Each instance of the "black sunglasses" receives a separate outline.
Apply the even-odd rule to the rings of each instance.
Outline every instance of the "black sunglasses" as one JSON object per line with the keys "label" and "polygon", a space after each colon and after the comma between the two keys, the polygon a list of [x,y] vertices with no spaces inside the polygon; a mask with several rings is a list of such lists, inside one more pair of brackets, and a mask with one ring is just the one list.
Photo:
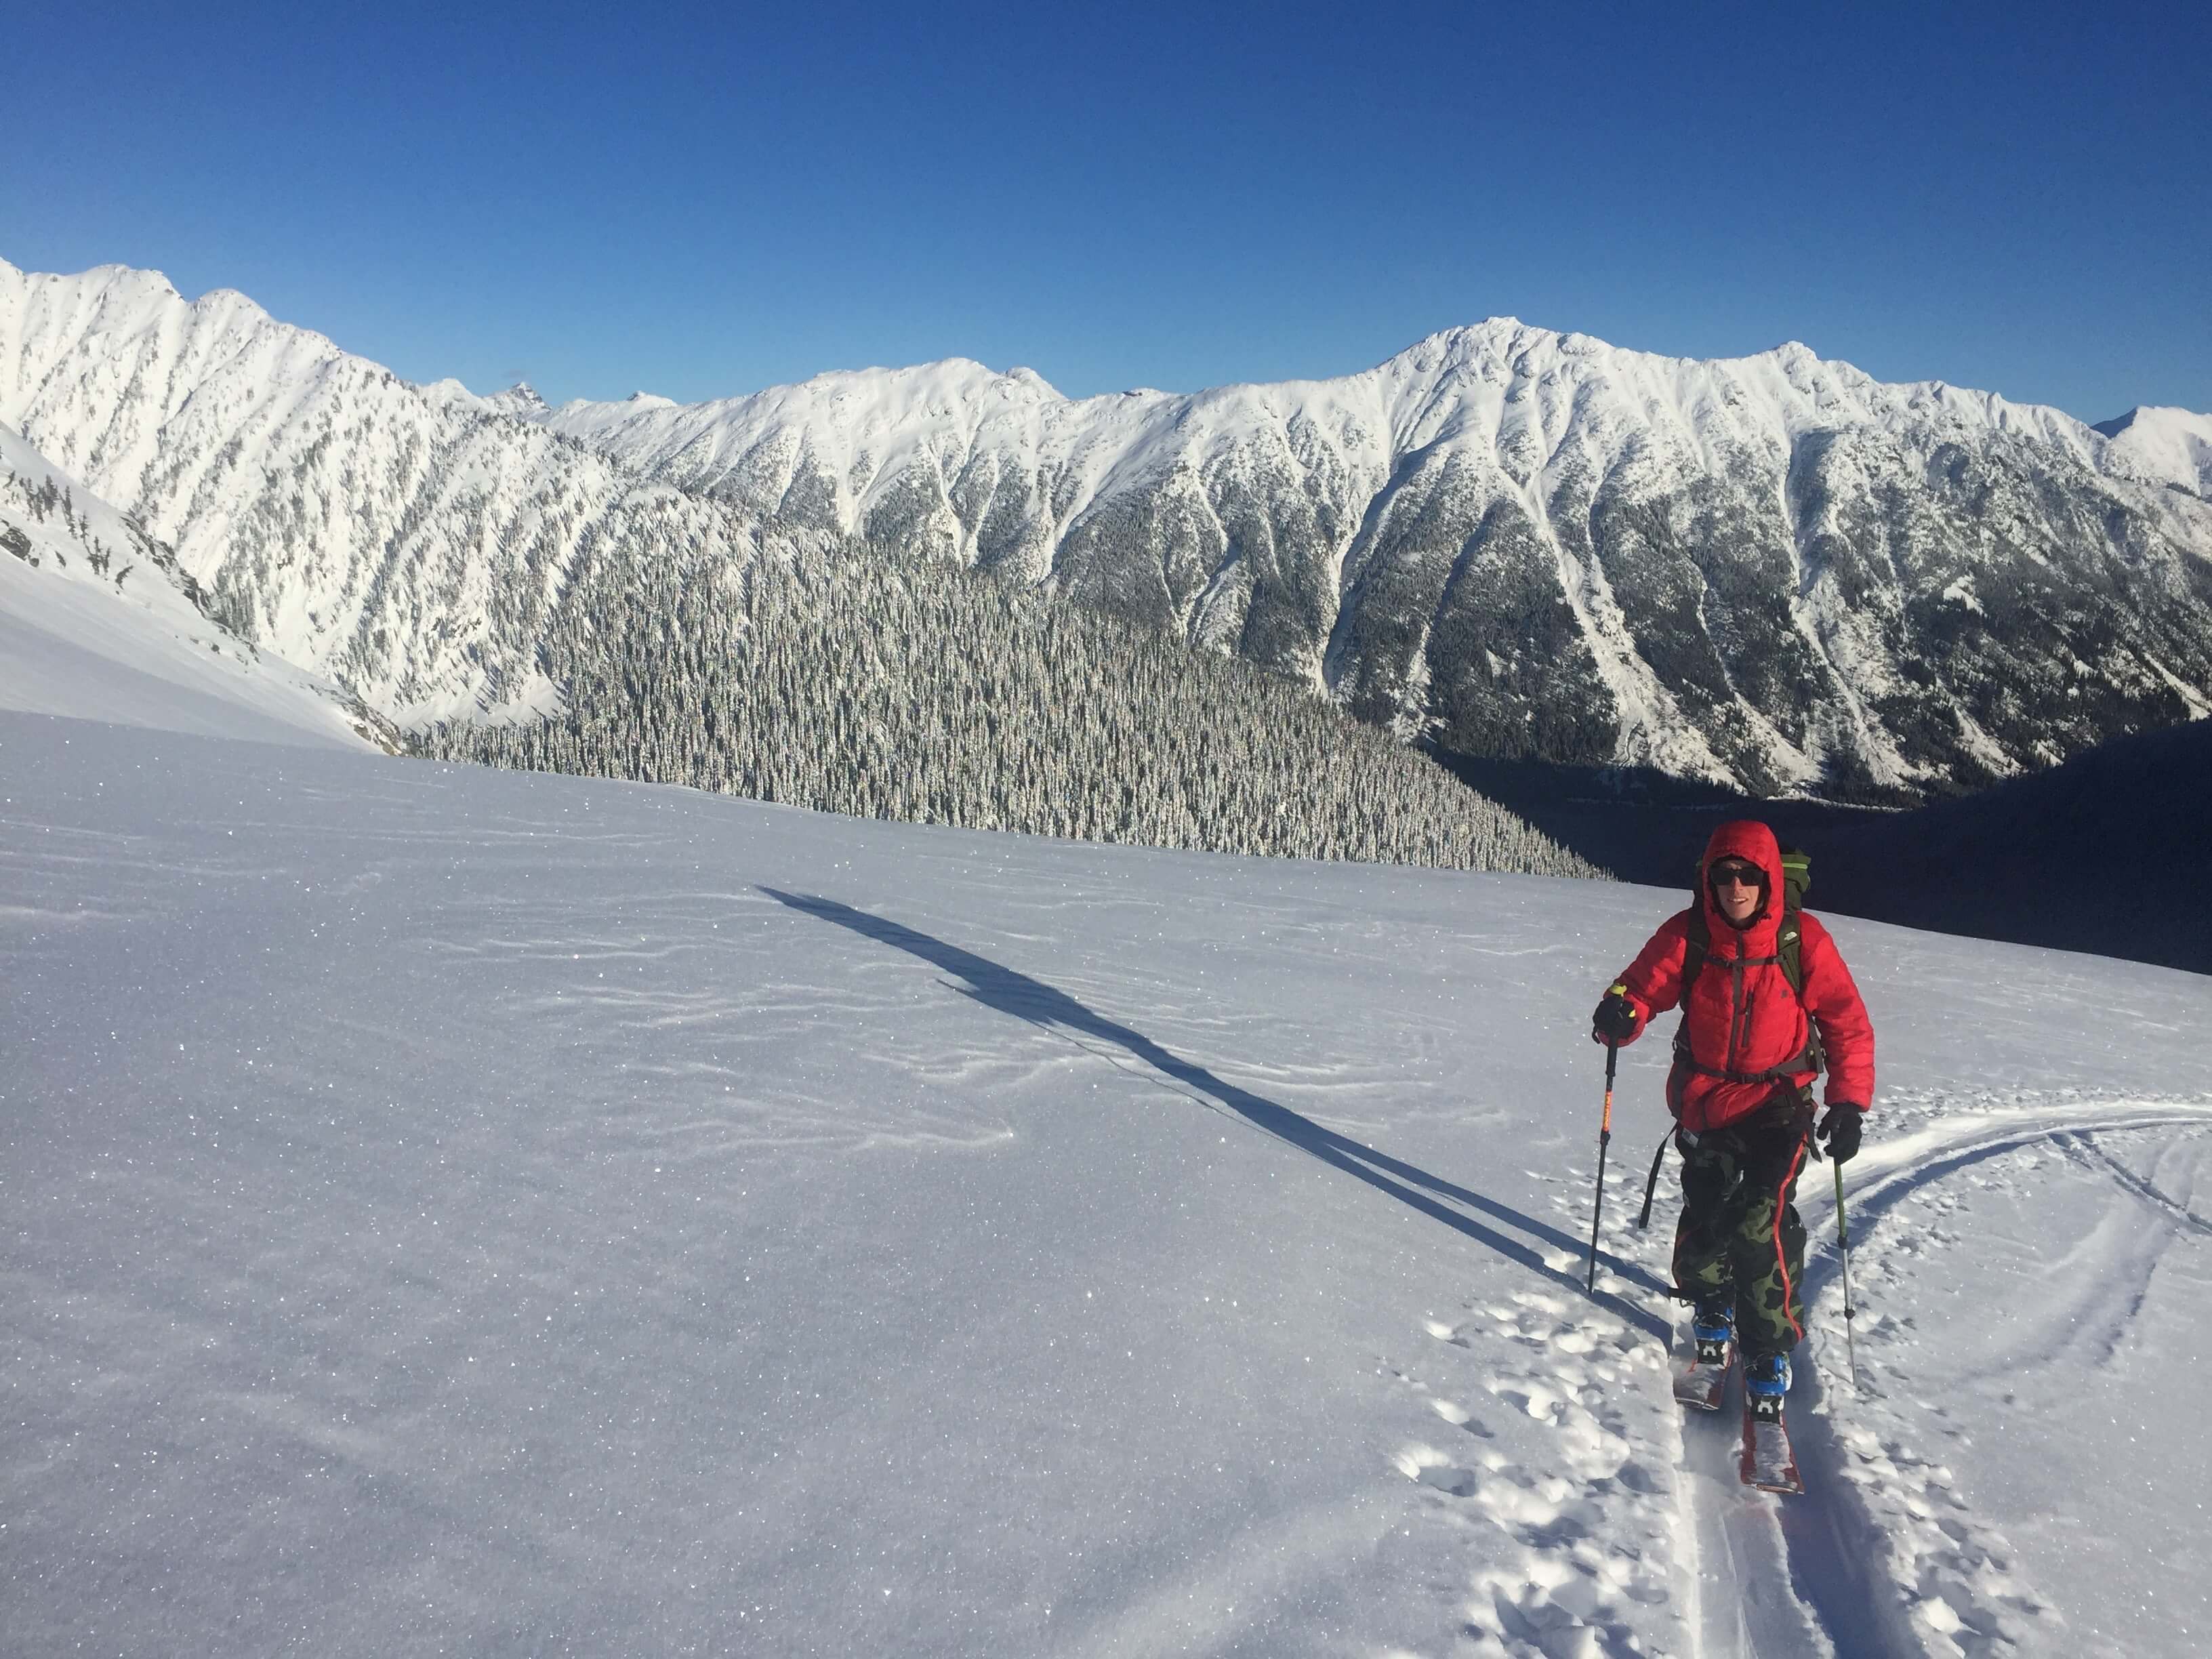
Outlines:
{"label": "black sunglasses", "polygon": [[1764,887],[1765,881],[1765,874],[1754,866],[1735,863],[1725,863],[1714,865],[1711,872],[1711,883],[1716,886],[1731,884]]}

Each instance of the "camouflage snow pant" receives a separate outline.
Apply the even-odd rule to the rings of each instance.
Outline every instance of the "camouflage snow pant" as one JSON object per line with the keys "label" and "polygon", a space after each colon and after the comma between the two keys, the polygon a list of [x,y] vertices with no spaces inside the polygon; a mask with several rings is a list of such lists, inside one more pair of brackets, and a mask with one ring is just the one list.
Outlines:
{"label": "camouflage snow pant", "polygon": [[1771,1103],[1722,1129],[1676,1134],[1682,1158],[1683,1203],[1672,1263],[1677,1288],[1697,1301],[1733,1294],[1739,1345],[1747,1355],[1790,1351],[1802,1335],[1802,1275],[1805,1230],[1792,1201],[1812,1123],[1811,1097],[1786,1089]]}

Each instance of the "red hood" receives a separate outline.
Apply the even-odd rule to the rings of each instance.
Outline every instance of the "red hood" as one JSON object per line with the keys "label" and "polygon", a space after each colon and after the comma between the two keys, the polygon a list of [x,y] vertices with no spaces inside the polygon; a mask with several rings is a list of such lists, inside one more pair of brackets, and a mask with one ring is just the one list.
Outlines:
{"label": "red hood", "polygon": [[[1699,863],[1698,895],[1707,921],[1711,953],[1718,957],[1775,955],[1784,890],[1779,844],[1770,827],[1755,820],[1739,820],[1723,823],[1713,831]],[[1747,927],[1739,933],[1726,919],[1712,896],[1709,874],[1715,861],[1732,856],[1754,864],[1765,876],[1764,902]]]}

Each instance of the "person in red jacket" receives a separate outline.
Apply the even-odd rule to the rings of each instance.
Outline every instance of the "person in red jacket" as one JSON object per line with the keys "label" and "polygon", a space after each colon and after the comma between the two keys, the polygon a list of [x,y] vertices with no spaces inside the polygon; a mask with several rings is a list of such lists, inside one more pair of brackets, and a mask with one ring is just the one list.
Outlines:
{"label": "person in red jacket", "polygon": [[[1844,1162],[1856,1154],[1874,1087],[1874,1036],[1862,998],[1828,932],[1813,915],[1785,908],[1782,854],[1773,832],[1762,823],[1736,820],[1715,830],[1701,860],[1698,905],[1668,919],[1601,1001],[1593,1018],[1593,1038],[1616,1046],[1635,1042],[1654,1014],[1683,1006],[1667,1092],[1682,1158],[1683,1206],[1672,1261],[1677,1291],[1693,1304],[1696,1338],[1708,1354],[1733,1336],[1744,1353],[1747,1390],[1777,1401],[1790,1387],[1789,1352],[1802,1335],[1802,1275],[1804,1230],[1792,1200],[1808,1150]],[[1782,962],[1786,929],[1796,928],[1802,994],[1793,988]],[[1826,1113],[1817,1121],[1811,1086],[1826,1060]],[[1701,915],[1705,950],[1696,951]]]}

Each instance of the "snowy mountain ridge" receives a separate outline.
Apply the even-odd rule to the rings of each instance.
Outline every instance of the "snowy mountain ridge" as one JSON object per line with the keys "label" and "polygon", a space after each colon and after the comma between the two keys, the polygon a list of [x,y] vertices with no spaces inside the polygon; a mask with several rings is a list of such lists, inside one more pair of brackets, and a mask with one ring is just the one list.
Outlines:
{"label": "snowy mountain ridge", "polygon": [[[969,358],[823,374],[798,384],[689,405],[641,393],[609,404],[574,398],[548,416],[563,428],[599,436],[639,416],[639,402],[669,413],[660,428],[682,435],[671,454],[706,434],[738,435],[799,413],[822,429],[856,434],[912,425],[917,414],[957,419],[961,407],[994,399],[1062,411],[1059,422],[1091,439],[1133,409],[1154,418],[1164,409],[1176,426],[1198,417],[1230,435],[1256,434],[1266,417],[1316,407],[1371,415],[1398,452],[1416,448],[1485,417],[1496,441],[1519,380],[1545,394],[1568,362],[1593,366],[1615,378],[1671,377],[1682,395],[1722,389],[1729,410],[1693,410],[1701,428],[1740,406],[1741,388],[1765,393],[1764,415],[1797,432],[1828,426],[1843,395],[1854,398],[1855,418],[1896,422],[1901,410],[1940,410],[1962,422],[2067,443],[2092,460],[2101,459],[2106,439],[2133,418],[2093,428],[2063,411],[1934,381],[1887,386],[1844,362],[1825,362],[1796,340],[1746,358],[1667,358],[1498,317],[1439,331],[1358,374],[1267,385],[1230,385],[1184,395],[1145,388],[1081,399],[1062,397],[1033,369],[993,370]],[[2121,464],[2120,473],[2143,477],[2143,469]],[[500,408],[501,393],[477,403]]]}
{"label": "snowy mountain ridge", "polygon": [[[2057,410],[1935,382],[1892,386],[1794,343],[1747,358],[1705,362],[1660,357],[1500,319],[1435,335],[1364,373],[1331,380],[1065,399],[1028,369],[998,374],[968,361],[847,374],[697,406],[568,403],[546,422],[659,477],[738,502],[753,520],[803,532],[808,515],[1054,584],[1323,684],[1363,714],[1473,750],[1641,761],[1769,787],[1810,787],[1839,770],[1889,787],[2019,769],[2056,757],[1996,699],[1923,695],[1984,582],[2098,587],[2100,553],[2134,564],[2140,544],[2159,548],[2160,584],[2188,605],[2188,623],[2112,664],[2126,724],[2192,717],[2208,707],[2206,551],[2212,538],[2192,458],[2144,421],[2111,435]],[[2054,702],[2079,699],[2061,629],[2045,638]],[[1903,568],[1874,541],[1933,548],[1941,574]],[[2077,590],[2040,609],[2094,613]],[[2094,527],[2115,506],[2129,521],[2117,538]],[[1983,679],[1996,651],[1982,651],[1960,678]],[[2037,497],[2054,484],[2070,502],[2056,515]],[[1974,477],[1945,477],[1954,452]]]}
{"label": "snowy mountain ridge", "polygon": [[[627,457],[711,487],[765,434],[780,424],[803,423],[838,477],[868,481],[849,509],[864,515],[892,473],[878,445],[896,433],[912,448],[962,441],[972,450],[1024,425],[1034,446],[1060,459],[1117,441],[1147,462],[1171,462],[1185,445],[1161,441],[1164,427],[1229,445],[1258,439],[1271,422],[1301,417],[1401,456],[1443,441],[1483,437],[1509,472],[1533,440],[1560,433],[1575,416],[1571,404],[1601,380],[1716,459],[1729,447],[1778,431],[1794,437],[1847,422],[1902,430],[1936,425],[2016,434],[2057,445],[2112,477],[2196,488],[2204,457],[2185,455],[2172,434],[2195,422],[2200,446],[2212,439],[2212,416],[2140,409],[2113,422],[2091,426],[2059,410],[1934,381],[1889,385],[1792,341],[1745,358],[1705,360],[1665,357],[1497,317],[1431,335],[1366,372],[1328,380],[1232,385],[1184,395],[1141,389],[1074,400],[1058,392],[1031,368],[994,371],[970,359],[823,374],[800,383],[687,406],[641,392],[619,401],[571,400],[537,418]],[[524,386],[475,402],[498,413],[545,406],[533,389]]]}
{"label": "snowy mountain ridge", "polygon": [[212,611],[240,633],[312,672],[339,681],[399,722],[549,707],[558,695],[535,668],[535,649],[550,615],[586,560],[659,559],[739,541],[743,529],[725,507],[636,477],[620,464],[518,418],[490,419],[456,383],[418,389],[318,335],[275,321],[246,296],[222,289],[186,303],[159,274],[110,265],[70,278],[24,273],[0,262],[0,414],[48,457],[142,520],[208,592]]}
{"label": "snowy mountain ridge", "polygon": [[1793,343],[1745,359],[1666,359],[1500,319],[1434,335],[1363,374],[1325,380],[1066,399],[1030,369],[996,372],[969,361],[840,373],[717,403],[681,406],[652,395],[548,410],[528,387],[480,398],[450,380],[418,389],[225,291],[188,304],[159,276],[112,266],[66,278],[0,268],[0,415],[167,537],[240,625],[408,720],[546,707],[532,647],[584,559],[653,558],[704,546],[800,555],[853,534],[1001,571],[1305,679],[1364,717],[1471,752],[1643,763],[1770,791],[1917,792],[1971,785],[2052,763],[2112,735],[2212,710],[2212,523],[2198,416],[2150,410],[2100,430],[2057,410],[1937,383],[1890,386]]}

